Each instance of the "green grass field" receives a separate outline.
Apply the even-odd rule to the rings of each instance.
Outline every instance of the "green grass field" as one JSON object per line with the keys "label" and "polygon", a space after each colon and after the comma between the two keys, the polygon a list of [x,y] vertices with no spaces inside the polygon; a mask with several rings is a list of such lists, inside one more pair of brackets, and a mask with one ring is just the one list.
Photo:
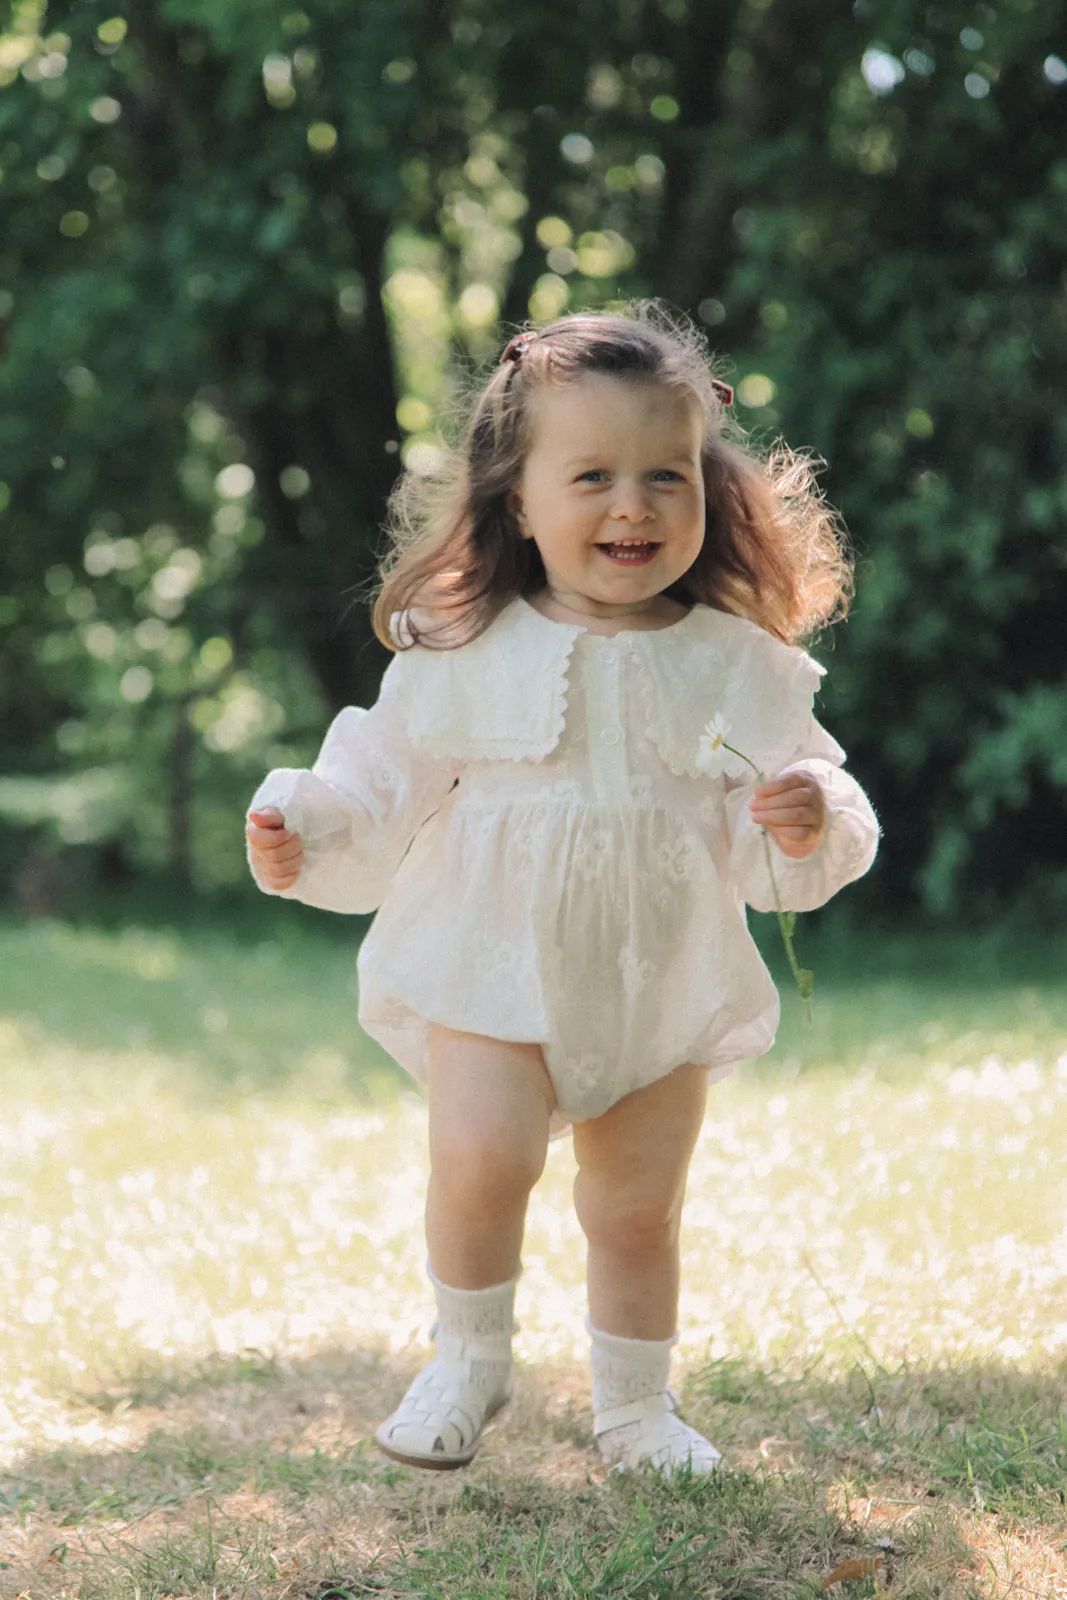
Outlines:
{"label": "green grass field", "polygon": [[424,1109],[404,1077],[354,1026],[353,927],[313,923],[270,901],[252,928],[0,925],[0,1595],[145,1600],[234,1596],[631,1597],[635,1600],[812,1596],[843,1561],[881,1561],[880,1568],[835,1582],[831,1595],[1067,1596],[1067,950],[1002,951],[980,943],[799,937],[816,974],[816,1027],[807,1030],[787,990],[782,1035],[772,1055],[714,1088],[689,1190],[677,1383],[687,1415],[723,1448],[732,1470],[703,1483],[604,1476],[591,1445],[580,1240],[569,1198],[574,1163],[568,1142],[556,1145],[532,1205],[519,1302],[519,1390],[466,1474],[415,1474],[377,1456],[367,1438],[426,1357],[431,1308],[423,1277]]}

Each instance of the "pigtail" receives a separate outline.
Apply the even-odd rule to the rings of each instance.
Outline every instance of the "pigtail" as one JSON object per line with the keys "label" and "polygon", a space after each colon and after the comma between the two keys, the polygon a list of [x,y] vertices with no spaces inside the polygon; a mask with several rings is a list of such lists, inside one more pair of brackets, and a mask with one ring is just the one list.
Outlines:
{"label": "pigtail", "polygon": [[845,616],[851,594],[851,564],[846,533],[835,511],[825,502],[815,475],[819,462],[779,442],[764,461],[718,434],[706,442],[703,459],[707,512],[705,540],[699,557],[681,582],[689,598],[752,620],[786,643],[795,644]]}

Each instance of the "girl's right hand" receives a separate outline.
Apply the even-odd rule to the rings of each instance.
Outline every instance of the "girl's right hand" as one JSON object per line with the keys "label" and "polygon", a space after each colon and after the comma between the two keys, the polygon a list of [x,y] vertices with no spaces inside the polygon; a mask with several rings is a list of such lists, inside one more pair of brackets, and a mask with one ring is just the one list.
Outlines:
{"label": "girl's right hand", "polygon": [[284,890],[296,882],[302,868],[304,859],[300,835],[286,830],[282,814],[277,808],[267,807],[262,810],[249,813],[246,836],[257,876],[272,890]]}

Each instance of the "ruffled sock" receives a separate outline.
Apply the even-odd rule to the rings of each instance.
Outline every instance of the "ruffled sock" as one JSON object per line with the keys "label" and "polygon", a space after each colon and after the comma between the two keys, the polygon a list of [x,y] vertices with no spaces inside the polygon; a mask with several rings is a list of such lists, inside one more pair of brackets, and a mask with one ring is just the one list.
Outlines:
{"label": "ruffled sock", "polygon": [[377,1441],[387,1454],[410,1465],[432,1468],[449,1468],[465,1465],[476,1453],[486,1421],[508,1401],[512,1391],[512,1336],[514,1332],[513,1307],[517,1279],[482,1290],[461,1290],[441,1283],[429,1272],[439,1314],[433,1332],[438,1354],[415,1380],[397,1409],[376,1432]]}
{"label": "ruffled sock", "polygon": [[711,1472],[721,1461],[721,1455],[713,1445],[677,1415],[677,1401],[667,1386],[672,1348],[678,1335],[662,1341],[636,1340],[607,1334],[590,1326],[595,1437],[602,1456],[611,1465],[624,1468],[651,1466],[668,1474],[683,1468],[696,1475]]}

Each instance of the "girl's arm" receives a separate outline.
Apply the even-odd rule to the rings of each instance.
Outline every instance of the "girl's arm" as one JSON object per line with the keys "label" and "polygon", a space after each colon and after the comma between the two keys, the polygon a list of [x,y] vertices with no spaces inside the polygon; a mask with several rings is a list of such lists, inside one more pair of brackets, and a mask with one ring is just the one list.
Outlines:
{"label": "girl's arm", "polygon": [[332,722],[319,755],[310,769],[274,769],[261,784],[249,806],[247,832],[249,865],[262,890],[337,912],[370,912],[380,905],[416,833],[444,799],[457,777],[453,762],[416,752],[407,735],[397,696],[397,657],[384,674],[380,697],[373,709],[345,708]]}
{"label": "girl's arm", "polygon": [[870,868],[877,850],[879,827],[870,802],[856,781],[843,770],[844,752],[812,717],[808,736],[778,772],[729,788],[726,802],[727,822],[730,838],[730,875],[742,898],[757,911],[774,911],[775,899],[767,864],[766,834],[782,909],[804,912],[825,904],[840,888],[863,875]]}

